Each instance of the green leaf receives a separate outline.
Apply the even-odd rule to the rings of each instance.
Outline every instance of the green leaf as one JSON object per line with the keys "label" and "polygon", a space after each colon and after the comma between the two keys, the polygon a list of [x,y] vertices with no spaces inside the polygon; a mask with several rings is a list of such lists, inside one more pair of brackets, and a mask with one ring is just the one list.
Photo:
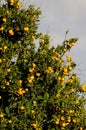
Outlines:
{"label": "green leaf", "polygon": [[10,114],[10,111],[8,107],[6,107],[5,110],[8,115]]}
{"label": "green leaf", "polygon": [[49,94],[46,92],[44,95],[44,100],[47,100],[49,98]]}

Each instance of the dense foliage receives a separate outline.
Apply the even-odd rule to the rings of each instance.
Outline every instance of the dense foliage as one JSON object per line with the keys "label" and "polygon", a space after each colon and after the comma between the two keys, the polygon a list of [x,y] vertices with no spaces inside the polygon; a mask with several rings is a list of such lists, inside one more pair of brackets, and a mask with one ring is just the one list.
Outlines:
{"label": "dense foliage", "polygon": [[0,107],[0,117],[1,122],[0,129],[3,130],[85,130],[86,124],[86,111],[84,107],[85,103],[84,93],[86,92],[86,85],[80,84],[80,80],[77,75],[73,71],[76,65],[71,56],[67,52],[71,50],[72,46],[74,46],[78,39],[74,38],[66,39],[60,46],[60,44],[55,47],[50,45],[51,37],[47,34],[42,34],[37,31],[39,23],[39,19],[41,14],[40,8],[35,9],[34,5],[29,5],[28,9],[25,10],[19,0],[6,0],[5,4],[0,4]]}

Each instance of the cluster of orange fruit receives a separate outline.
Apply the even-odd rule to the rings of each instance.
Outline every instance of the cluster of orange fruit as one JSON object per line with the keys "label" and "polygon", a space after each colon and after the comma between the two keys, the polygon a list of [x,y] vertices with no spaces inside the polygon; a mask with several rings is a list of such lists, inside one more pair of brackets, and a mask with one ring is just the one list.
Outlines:
{"label": "cluster of orange fruit", "polygon": [[27,87],[25,90],[23,88],[19,88],[18,91],[19,96],[20,95],[22,95],[29,90],[28,89]]}
{"label": "cluster of orange fruit", "polygon": [[82,91],[86,92],[86,85],[83,84],[81,87]]}
{"label": "cluster of orange fruit", "polygon": [[[31,73],[33,73],[35,71],[36,65],[34,62],[32,65],[32,67],[30,67],[28,71]],[[31,76],[27,78],[28,83],[32,83],[33,79],[34,79],[34,75]],[[35,74],[38,78],[41,74],[38,72],[36,72],[36,74]]]}
{"label": "cluster of orange fruit", "polygon": [[38,128],[38,121],[36,121],[36,122],[31,124],[32,127],[36,130],[41,130],[41,128]]}
{"label": "cluster of orange fruit", "polygon": [[67,80],[69,81],[67,82],[72,83],[75,78],[75,76],[70,76],[72,77]]}
{"label": "cluster of orange fruit", "polygon": [[[9,0],[9,3],[12,7],[14,5],[15,1],[16,0]],[[19,8],[23,5],[19,2],[17,2],[16,7]]]}
{"label": "cluster of orange fruit", "polygon": [[75,45],[75,43],[74,42],[70,43],[68,41],[67,46],[71,47]]}
{"label": "cluster of orange fruit", "polygon": [[34,62],[32,65],[33,66],[29,68],[29,72],[31,73],[34,72],[36,65]]}
{"label": "cluster of orange fruit", "polygon": [[[12,28],[11,27],[8,31],[8,34],[11,36],[15,35],[14,34],[14,32]],[[26,34],[29,30],[28,26],[25,26],[23,29],[25,33],[26,31]],[[4,26],[1,26],[0,29],[1,33],[2,32],[5,30]],[[2,20],[5,24],[7,21],[7,19],[6,18],[2,18]],[[17,29],[16,28],[16,30],[17,30]],[[18,30],[19,30],[19,29],[18,28]]]}
{"label": "cluster of orange fruit", "polygon": [[51,73],[54,72],[51,66],[48,66],[46,71],[47,73]]}
{"label": "cluster of orange fruit", "polygon": [[[28,91],[28,88],[24,89],[21,87],[20,87],[17,92],[19,95],[23,95],[24,93]],[[20,79],[18,82],[19,86],[22,86],[23,81]]]}
{"label": "cluster of orange fruit", "polygon": [[4,52],[9,48],[5,45],[2,47],[0,47],[0,51],[4,51]]}
{"label": "cluster of orange fruit", "polygon": [[71,62],[72,61],[72,57],[69,55],[67,56],[66,57],[68,62]]}
{"label": "cluster of orange fruit", "polygon": [[60,55],[56,55],[58,56],[52,56],[52,59],[57,61],[61,61],[61,59]]}
{"label": "cluster of orange fruit", "polygon": [[69,75],[68,69],[65,67],[63,70],[63,74],[65,75]]}
{"label": "cluster of orange fruit", "polygon": [[64,67],[63,70],[63,74],[65,75],[69,75],[69,72],[72,71],[73,67],[72,69],[72,66],[67,66],[69,67]]}
{"label": "cluster of orange fruit", "polygon": [[[61,124],[61,128],[63,129],[71,123],[71,120],[75,125],[77,121],[77,119],[75,118],[74,119],[71,119],[71,117],[69,116],[67,117],[67,119],[65,119],[65,117],[64,116],[61,116],[60,118],[56,118],[55,123],[57,125]],[[83,128],[81,127],[79,128],[79,130],[83,130]],[[70,110],[71,113],[73,113],[73,110]],[[67,120],[65,121],[65,120]],[[62,122],[62,123],[61,122]]]}

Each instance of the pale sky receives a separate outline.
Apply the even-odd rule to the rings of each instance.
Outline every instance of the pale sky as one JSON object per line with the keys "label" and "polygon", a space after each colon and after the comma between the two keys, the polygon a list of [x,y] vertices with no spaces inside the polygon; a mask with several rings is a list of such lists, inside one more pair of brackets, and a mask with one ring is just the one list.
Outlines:
{"label": "pale sky", "polygon": [[40,18],[40,22],[39,31],[44,33],[48,33],[53,39],[52,43],[50,44],[57,46],[55,45],[62,43],[64,39],[66,30],[70,30],[68,35],[67,38],[76,37],[80,38],[79,39],[76,45],[74,46],[69,54],[73,57],[74,60],[77,64],[76,70],[83,83],[85,82],[86,84],[86,56],[85,58],[86,52],[86,17],[86,0],[20,0],[25,2],[23,2],[23,3],[25,7],[27,7],[31,4],[34,4],[36,8],[37,7],[40,7],[42,12],[42,14]]}

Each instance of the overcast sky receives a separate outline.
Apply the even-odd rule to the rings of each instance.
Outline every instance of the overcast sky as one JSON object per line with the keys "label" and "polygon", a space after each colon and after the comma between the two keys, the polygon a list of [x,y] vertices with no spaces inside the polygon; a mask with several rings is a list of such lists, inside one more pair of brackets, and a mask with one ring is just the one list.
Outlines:
{"label": "overcast sky", "polygon": [[72,55],[72,56],[74,60],[77,64],[77,68],[76,69],[78,74],[82,81],[86,83],[86,48],[86,0],[24,0],[24,4],[27,8],[30,4],[35,4],[36,7],[40,7],[42,11],[42,15],[40,19],[40,22],[39,31],[45,33],[47,32],[53,39],[52,43],[50,44],[55,45],[60,44],[64,39],[66,30],[70,29],[68,36],[67,36],[68,38],[73,37],[78,37],[79,39],[76,45],[74,46],[69,54]]}

